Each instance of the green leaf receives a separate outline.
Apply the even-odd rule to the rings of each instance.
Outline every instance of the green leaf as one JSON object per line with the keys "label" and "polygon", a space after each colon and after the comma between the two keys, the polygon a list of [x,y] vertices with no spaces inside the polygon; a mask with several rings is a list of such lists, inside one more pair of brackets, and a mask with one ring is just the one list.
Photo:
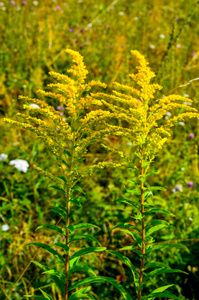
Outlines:
{"label": "green leaf", "polygon": [[44,271],[43,274],[47,274],[56,276],[62,280],[64,282],[66,282],[66,276],[64,274],[57,271],[53,269],[49,269],[51,270]]}
{"label": "green leaf", "polygon": [[95,277],[97,276],[95,272],[89,267],[86,265],[82,265],[81,263],[81,266],[79,266],[77,265],[70,268],[69,267],[68,276],[72,276],[70,275],[74,272],[83,272],[89,275],[90,276]]}
{"label": "green leaf", "polygon": [[153,220],[148,223],[147,224],[145,227],[145,228],[155,225],[164,224],[168,226],[170,225],[167,221],[163,220]]}
{"label": "green leaf", "polygon": [[60,191],[64,193],[65,194],[66,194],[65,190],[59,187],[60,186],[55,186],[54,185],[50,186],[50,187]]}
{"label": "green leaf", "polygon": [[189,275],[185,272],[177,269],[160,268],[155,270],[154,270],[149,273],[144,277],[142,282],[144,282],[148,279],[155,276],[160,274],[171,273],[183,273]]}
{"label": "green leaf", "polygon": [[145,192],[144,195],[144,200],[151,196],[153,196],[153,195],[152,191],[148,191],[150,192]]}
{"label": "green leaf", "polygon": [[162,243],[158,244],[148,245],[146,248],[146,253],[148,253],[152,251],[158,250],[164,248],[169,248],[167,247],[172,248],[170,247],[182,248],[189,253],[190,253],[190,251],[185,245],[172,243]]}
{"label": "green leaf", "polygon": [[67,182],[68,182],[64,176],[57,175],[55,176],[61,179],[67,184]]}
{"label": "green leaf", "polygon": [[125,192],[134,194],[140,196],[141,196],[141,194],[139,190],[132,188],[128,189],[125,189]]}
{"label": "green leaf", "polygon": [[117,288],[122,294],[124,298],[124,299],[129,300],[133,300],[130,295],[115,279],[107,277],[100,276],[96,276],[98,277],[87,278],[80,281],[75,284],[69,288],[69,291],[73,290],[78,287],[84,285],[92,283],[104,282],[108,282]]}
{"label": "green leaf", "polygon": [[142,297],[142,299],[146,299],[148,300],[150,296],[154,297],[156,297],[152,299],[154,299],[158,297],[165,297],[171,299],[175,299],[179,300],[179,297],[175,295],[168,292],[164,292],[162,293],[158,293],[150,294],[147,296]]}
{"label": "green leaf", "polygon": [[148,210],[145,212],[145,214],[154,213],[152,212],[157,213],[161,213],[166,214],[171,216],[175,216],[175,215],[166,210],[162,209],[153,208]]}
{"label": "green leaf", "polygon": [[84,240],[85,239],[94,241],[100,245],[101,246],[100,242],[96,239],[93,237],[89,235],[75,235],[75,237],[70,239],[69,242],[70,243],[74,241],[80,240]]}
{"label": "green leaf", "polygon": [[33,243],[30,243],[25,246],[31,245],[35,245],[35,246],[43,248],[52,254],[60,259],[60,262],[61,260],[64,264],[65,262],[65,261],[63,257],[56,251],[53,249],[48,245],[42,243],[38,243],[37,242]]}
{"label": "green leaf", "polygon": [[22,297],[26,297],[33,298],[39,300],[43,300],[46,299],[44,300],[48,299],[47,300],[49,299],[42,296],[32,295],[25,295]]}
{"label": "green leaf", "polygon": [[137,230],[139,232],[141,231],[136,227],[129,223],[120,223],[116,225],[111,229],[111,231],[115,229],[116,228],[124,228]]}
{"label": "green leaf", "polygon": [[160,186],[151,186],[153,187],[149,187],[148,190],[151,191],[166,191],[166,189]]}
{"label": "green leaf", "polygon": [[70,158],[71,156],[71,154],[68,150],[64,149],[64,153],[68,155]]}
{"label": "green leaf", "polygon": [[70,260],[74,260],[73,259],[84,255],[87,254],[95,252],[98,252],[106,250],[106,247],[88,247],[83,249],[82,249],[74,253],[70,258]]}
{"label": "green leaf", "polygon": [[76,288],[87,284],[103,282],[108,282],[117,288],[122,294],[124,298],[124,299],[129,300],[133,300],[130,295],[117,281],[117,280],[107,277],[100,276],[96,276],[98,277],[87,278],[80,281],[75,284],[71,287],[69,288],[69,292],[70,291]]}
{"label": "green leaf", "polygon": [[145,173],[145,177],[156,174],[159,174],[159,171],[152,171],[146,174]]}
{"label": "green leaf", "polygon": [[152,262],[148,263],[144,266],[144,270],[152,268],[163,267],[164,268],[168,267],[166,263],[160,262]]}
{"label": "green leaf", "polygon": [[164,224],[161,224],[154,226],[147,230],[145,236],[145,237],[149,236],[156,231],[157,231],[163,228],[168,227],[168,225]]}
{"label": "green leaf", "polygon": [[50,270],[50,268],[44,265],[43,265],[36,261],[30,261],[33,263],[36,265],[37,265],[42,269],[46,270]]}
{"label": "green leaf", "polygon": [[132,272],[134,279],[134,283],[137,279],[135,274],[139,274],[138,273],[135,267],[131,262],[129,258],[128,258],[122,254],[118,252],[110,250],[107,250],[107,252],[111,254],[116,256],[118,258],[125,264],[129,267]]}
{"label": "green leaf", "polygon": [[151,295],[155,293],[163,292],[164,291],[170,287],[174,285],[175,284],[170,284],[172,285],[168,285],[160,287],[156,289],[152,292],[149,294]]}
{"label": "green leaf", "polygon": [[131,246],[127,246],[119,249],[120,251],[129,250],[130,250],[137,253],[141,258],[142,256],[142,255],[141,251],[137,250],[135,247]]}
{"label": "green leaf", "polygon": [[53,208],[55,209],[49,210],[58,214],[65,220],[66,220],[66,214],[64,210],[63,212],[63,210],[58,208],[58,207]]}
{"label": "green leaf", "polygon": [[113,201],[118,202],[116,201],[122,202],[128,204],[134,207],[139,210],[138,206],[133,203],[133,201],[123,198],[121,198]]}
{"label": "green leaf", "polygon": [[60,247],[64,249],[67,254],[69,250],[69,247],[65,244],[58,242],[56,244],[55,242],[52,246],[52,247],[56,246]]}
{"label": "green leaf", "polygon": [[42,293],[45,298],[46,296],[46,299],[51,300],[53,300],[53,298],[48,294],[41,289],[39,289]]}
{"label": "green leaf", "polygon": [[86,196],[86,194],[82,189],[80,186],[75,186],[70,189],[72,189],[77,191],[81,193]]}
{"label": "green leaf", "polygon": [[74,229],[89,228],[93,227],[96,228],[100,229],[101,228],[97,226],[89,223],[79,223],[81,224],[74,225]]}
{"label": "green leaf", "polygon": [[86,295],[84,294],[91,290],[91,286],[87,287],[86,287],[79,290],[73,293],[68,299],[68,300],[83,299],[91,299],[89,295]]}
{"label": "green leaf", "polygon": [[132,236],[134,240],[137,240],[135,241],[139,244],[137,245],[140,245],[142,241],[140,237],[136,232],[132,232],[128,230],[124,229],[119,229],[120,231],[125,232]]}
{"label": "green leaf", "polygon": [[75,229],[73,225],[71,224],[68,225],[70,226],[64,226],[64,229],[68,229],[70,232],[70,234],[73,234]]}
{"label": "green leaf", "polygon": [[53,230],[63,235],[62,229],[55,225],[45,224],[46,225],[42,225],[36,228],[38,229],[35,230],[41,229],[45,229],[45,228]]}

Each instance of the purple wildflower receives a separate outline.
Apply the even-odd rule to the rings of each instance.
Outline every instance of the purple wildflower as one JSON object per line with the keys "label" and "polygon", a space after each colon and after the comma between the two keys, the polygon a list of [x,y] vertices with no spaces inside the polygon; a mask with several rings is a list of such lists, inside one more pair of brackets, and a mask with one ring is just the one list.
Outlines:
{"label": "purple wildflower", "polygon": [[188,188],[193,188],[194,184],[193,182],[187,182],[187,185],[190,187]]}
{"label": "purple wildflower", "polygon": [[196,55],[196,53],[194,52],[190,55],[193,57],[197,56]]}
{"label": "purple wildflower", "polygon": [[112,162],[114,160],[110,159],[109,158],[109,162]]}
{"label": "purple wildflower", "polygon": [[61,129],[57,128],[55,129],[58,131]]}
{"label": "purple wildflower", "polygon": [[137,100],[141,102],[140,98],[139,100],[138,98]]}
{"label": "purple wildflower", "polygon": [[59,114],[62,116],[65,114],[62,112]]}
{"label": "purple wildflower", "polygon": [[74,30],[75,29],[71,28],[70,27],[69,32],[73,32]]}
{"label": "purple wildflower", "polygon": [[189,134],[190,139],[193,139],[194,138],[194,134],[192,133]]}
{"label": "purple wildflower", "polygon": [[60,110],[62,108],[59,104],[59,106],[57,106],[57,110]]}
{"label": "purple wildflower", "polygon": [[63,107],[60,109],[65,110],[65,108]]}
{"label": "purple wildflower", "polygon": [[22,1],[22,5],[26,6],[27,4],[27,2],[26,1]]}
{"label": "purple wildflower", "polygon": [[61,7],[60,6],[56,6],[56,10],[61,10]]}
{"label": "purple wildflower", "polygon": [[65,146],[65,150],[68,150],[67,146],[66,148]]}
{"label": "purple wildflower", "polygon": [[175,20],[178,21],[179,19],[179,17],[176,17]]}
{"label": "purple wildflower", "polygon": [[16,2],[15,1],[11,1],[9,2],[13,5],[16,5]]}

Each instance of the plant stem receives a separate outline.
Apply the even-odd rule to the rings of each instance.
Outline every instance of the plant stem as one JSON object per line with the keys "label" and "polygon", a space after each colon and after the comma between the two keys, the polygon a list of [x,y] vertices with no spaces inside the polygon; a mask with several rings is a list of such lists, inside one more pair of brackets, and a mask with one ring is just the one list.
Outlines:
{"label": "plant stem", "polygon": [[[136,299],[141,300],[141,291],[140,286],[142,282],[143,278],[143,271],[145,259],[145,232],[144,215],[144,185],[143,180],[142,180],[141,181],[141,205],[142,223],[142,257],[140,269],[139,282],[138,298]],[[142,157],[141,164],[141,179],[142,179],[143,179],[144,171],[144,170],[143,166],[144,162]]]}
{"label": "plant stem", "polygon": [[[65,272],[66,280],[65,287],[64,300],[67,300],[68,298],[68,278],[69,262],[69,250],[67,254],[66,253],[65,264]],[[66,227],[68,227],[70,223],[70,220],[69,216],[70,212],[70,204],[69,199],[70,201],[70,187],[67,187],[66,202],[67,213],[66,216]],[[66,244],[68,247],[69,241],[69,229],[66,229]]]}

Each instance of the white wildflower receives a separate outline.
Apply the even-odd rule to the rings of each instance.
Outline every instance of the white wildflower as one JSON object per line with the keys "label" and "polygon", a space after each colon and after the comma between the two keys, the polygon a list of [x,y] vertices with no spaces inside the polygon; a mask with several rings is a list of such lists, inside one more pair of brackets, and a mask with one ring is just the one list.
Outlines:
{"label": "white wildflower", "polygon": [[179,125],[184,126],[186,124],[183,122],[179,122]]}
{"label": "white wildflower", "polygon": [[36,7],[38,5],[38,1],[33,1],[33,3]]}
{"label": "white wildflower", "polygon": [[181,193],[183,190],[183,186],[181,184],[177,184],[172,190],[173,193],[176,193],[180,191]]}
{"label": "white wildflower", "polygon": [[184,98],[185,97],[189,98],[189,94],[184,94]]}
{"label": "white wildflower", "polygon": [[3,161],[7,159],[8,155],[4,153],[3,153],[1,154],[0,155],[0,161]]}
{"label": "white wildflower", "polygon": [[19,170],[19,171],[23,171],[25,173],[27,172],[29,165],[30,164],[26,161],[22,159],[18,159],[10,161],[10,165],[15,165],[13,166]]}
{"label": "white wildflower", "polygon": [[165,35],[164,34],[160,34],[160,36],[159,37],[163,39],[165,38]]}
{"label": "white wildflower", "polygon": [[152,49],[155,49],[155,46],[152,44],[151,44],[148,46]]}
{"label": "white wildflower", "polygon": [[122,11],[120,11],[119,14],[119,15],[123,16],[121,15],[124,15],[124,12]]}
{"label": "white wildflower", "polygon": [[184,102],[185,105],[187,105],[191,106],[192,104],[192,102]]}
{"label": "white wildflower", "polygon": [[132,146],[133,146],[133,143],[129,142],[127,142],[127,145]]}
{"label": "white wildflower", "polygon": [[39,108],[41,107],[36,104],[32,103],[29,105],[34,108]]}
{"label": "white wildflower", "polygon": [[166,112],[166,115],[171,116],[171,113],[170,112]]}
{"label": "white wildflower", "polygon": [[3,224],[1,228],[3,232],[4,231],[8,231],[9,230],[9,226],[7,224]]}

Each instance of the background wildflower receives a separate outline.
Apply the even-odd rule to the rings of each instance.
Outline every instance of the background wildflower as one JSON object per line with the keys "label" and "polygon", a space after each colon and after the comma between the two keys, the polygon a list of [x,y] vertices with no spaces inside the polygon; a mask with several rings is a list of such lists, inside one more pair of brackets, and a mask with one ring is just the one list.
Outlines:
{"label": "background wildflower", "polygon": [[193,182],[187,182],[187,185],[190,187],[188,188],[193,188],[194,184]]}
{"label": "background wildflower", "polygon": [[6,160],[8,156],[7,154],[3,153],[1,154],[0,155],[0,162]]}
{"label": "background wildflower", "polygon": [[5,224],[3,224],[1,228],[3,232],[4,231],[8,231],[9,229],[9,225]]}
{"label": "background wildflower", "polygon": [[25,173],[27,172],[29,165],[30,164],[26,161],[22,159],[18,159],[10,161],[10,165],[12,165],[20,171],[24,172]]}
{"label": "background wildflower", "polygon": [[194,134],[192,133],[189,134],[190,139],[193,139],[194,138]]}

